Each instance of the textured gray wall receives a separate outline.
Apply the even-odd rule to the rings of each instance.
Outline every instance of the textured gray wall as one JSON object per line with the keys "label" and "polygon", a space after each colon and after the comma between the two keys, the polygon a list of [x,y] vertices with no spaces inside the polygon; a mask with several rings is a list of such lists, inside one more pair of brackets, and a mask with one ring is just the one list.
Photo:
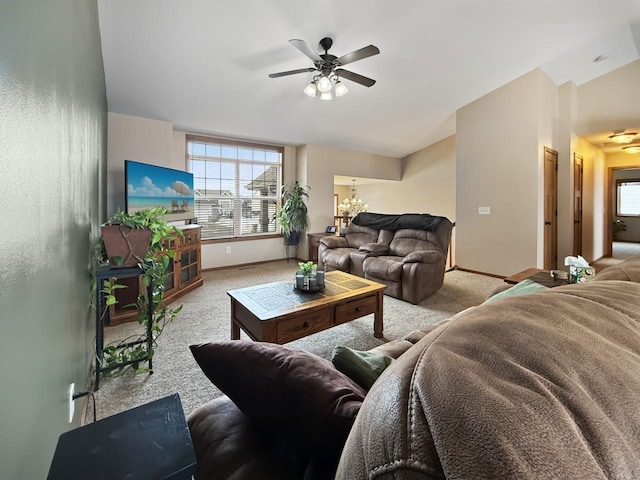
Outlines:
{"label": "textured gray wall", "polygon": [[89,367],[92,360],[94,329],[88,305],[90,285],[90,244],[104,215],[104,191],[106,168],[106,97],[96,0],[0,0],[0,295],[0,479],[45,479],[59,434],[79,424],[81,401],[76,401],[76,413],[73,424],[67,423],[67,388],[74,381],[78,390],[86,389]]}

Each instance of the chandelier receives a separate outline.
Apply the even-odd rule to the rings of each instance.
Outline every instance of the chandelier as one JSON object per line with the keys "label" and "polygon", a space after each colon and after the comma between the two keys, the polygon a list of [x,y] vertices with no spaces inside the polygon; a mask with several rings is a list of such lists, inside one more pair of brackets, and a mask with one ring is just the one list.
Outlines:
{"label": "chandelier", "polygon": [[355,187],[355,179],[353,179],[349,198],[345,198],[338,206],[338,210],[342,215],[349,216],[353,217],[359,213],[368,211],[369,207],[362,199],[357,197],[357,191]]}

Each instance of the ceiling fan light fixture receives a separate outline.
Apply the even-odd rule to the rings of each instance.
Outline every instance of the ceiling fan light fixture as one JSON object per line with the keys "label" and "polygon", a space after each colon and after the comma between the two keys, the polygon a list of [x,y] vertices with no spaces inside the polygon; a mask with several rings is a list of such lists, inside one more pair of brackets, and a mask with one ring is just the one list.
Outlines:
{"label": "ceiling fan light fixture", "polygon": [[328,101],[333,99],[332,95],[330,91],[326,92],[322,92],[320,96],[320,99],[323,100]]}
{"label": "ceiling fan light fixture", "polygon": [[318,91],[322,93],[326,93],[331,91],[332,87],[332,86],[331,82],[329,78],[325,76],[322,76],[319,80],[317,86]]}
{"label": "ceiling fan light fixture", "polygon": [[625,152],[628,153],[632,154],[636,154],[640,153],[640,145],[632,145],[634,146],[630,146],[622,147]]}
{"label": "ceiling fan light fixture", "polygon": [[620,133],[614,133],[614,134],[609,136],[609,137],[613,142],[620,143],[629,143],[634,139],[637,134],[637,132],[622,132]]}
{"label": "ceiling fan light fixture", "polygon": [[305,87],[303,91],[307,96],[312,97],[316,97],[317,93],[317,88],[314,80]]}
{"label": "ceiling fan light fixture", "polygon": [[335,84],[335,93],[336,97],[340,97],[344,95],[349,91],[347,87],[339,80],[337,80]]}

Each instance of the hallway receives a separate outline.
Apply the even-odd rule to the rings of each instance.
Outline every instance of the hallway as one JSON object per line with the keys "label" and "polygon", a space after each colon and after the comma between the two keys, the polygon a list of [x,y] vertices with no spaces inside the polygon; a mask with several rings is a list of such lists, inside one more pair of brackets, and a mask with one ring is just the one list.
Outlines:
{"label": "hallway", "polygon": [[609,266],[617,264],[629,258],[640,257],[640,243],[628,242],[614,242],[612,244],[612,257],[605,257],[593,262],[593,266],[596,268],[596,272],[601,270]]}

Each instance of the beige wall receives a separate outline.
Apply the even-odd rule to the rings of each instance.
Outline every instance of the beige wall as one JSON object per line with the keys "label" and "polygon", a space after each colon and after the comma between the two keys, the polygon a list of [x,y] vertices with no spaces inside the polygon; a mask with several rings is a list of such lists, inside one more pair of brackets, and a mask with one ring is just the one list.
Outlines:
{"label": "beige wall", "polygon": [[[461,267],[495,274],[508,275],[540,264],[541,215],[542,149],[545,143],[554,141],[550,128],[540,129],[541,122],[557,122],[554,108],[549,104],[555,100],[548,85],[549,79],[538,69],[519,78],[458,110],[457,115],[456,162],[456,263]],[[479,215],[478,207],[491,207],[491,215]]]}
{"label": "beige wall", "polygon": [[[627,65],[579,86],[578,91],[578,120],[576,131],[579,135],[584,135],[607,131],[622,130],[631,126],[637,126],[640,119],[640,59]],[[590,120],[594,118],[598,121]]]}
{"label": "beige wall", "polygon": [[605,171],[605,156],[602,151],[578,136],[574,142],[575,153],[583,157],[583,221],[582,225],[583,241],[583,251],[582,256],[589,261],[597,260],[604,255],[604,231],[605,201],[604,193]]}
{"label": "beige wall", "polygon": [[[377,155],[314,144],[308,144],[302,149],[298,147],[298,180],[305,179],[308,186],[310,195],[309,202],[310,232],[320,232],[325,230],[326,226],[333,224],[333,209],[334,175],[393,180],[401,180],[402,159]],[[303,258],[307,258],[307,244],[305,238],[297,253]],[[306,178],[303,172],[306,165]]]}
{"label": "beige wall", "polygon": [[558,108],[559,112],[558,133],[558,140],[556,144],[558,153],[558,238],[558,268],[563,267],[565,257],[573,254],[573,216],[573,188],[574,176],[573,172],[574,144],[576,137],[573,132],[575,127],[577,112],[577,88],[573,82],[568,82],[558,87]]}
{"label": "beige wall", "polygon": [[[124,210],[125,195],[124,166],[124,160],[130,160],[172,168],[175,168],[173,164],[173,128],[171,123],[139,117],[112,113],[108,113],[108,140],[107,215],[111,216],[119,208]],[[184,170],[184,160],[180,168]]]}
{"label": "beige wall", "polygon": [[[451,136],[443,140],[422,149],[402,159],[402,180],[357,186],[359,196],[368,203],[372,212],[387,213],[427,213],[446,217],[452,221],[456,222],[456,143],[455,136]],[[452,246],[456,245],[455,240],[456,229],[453,230]]]}

